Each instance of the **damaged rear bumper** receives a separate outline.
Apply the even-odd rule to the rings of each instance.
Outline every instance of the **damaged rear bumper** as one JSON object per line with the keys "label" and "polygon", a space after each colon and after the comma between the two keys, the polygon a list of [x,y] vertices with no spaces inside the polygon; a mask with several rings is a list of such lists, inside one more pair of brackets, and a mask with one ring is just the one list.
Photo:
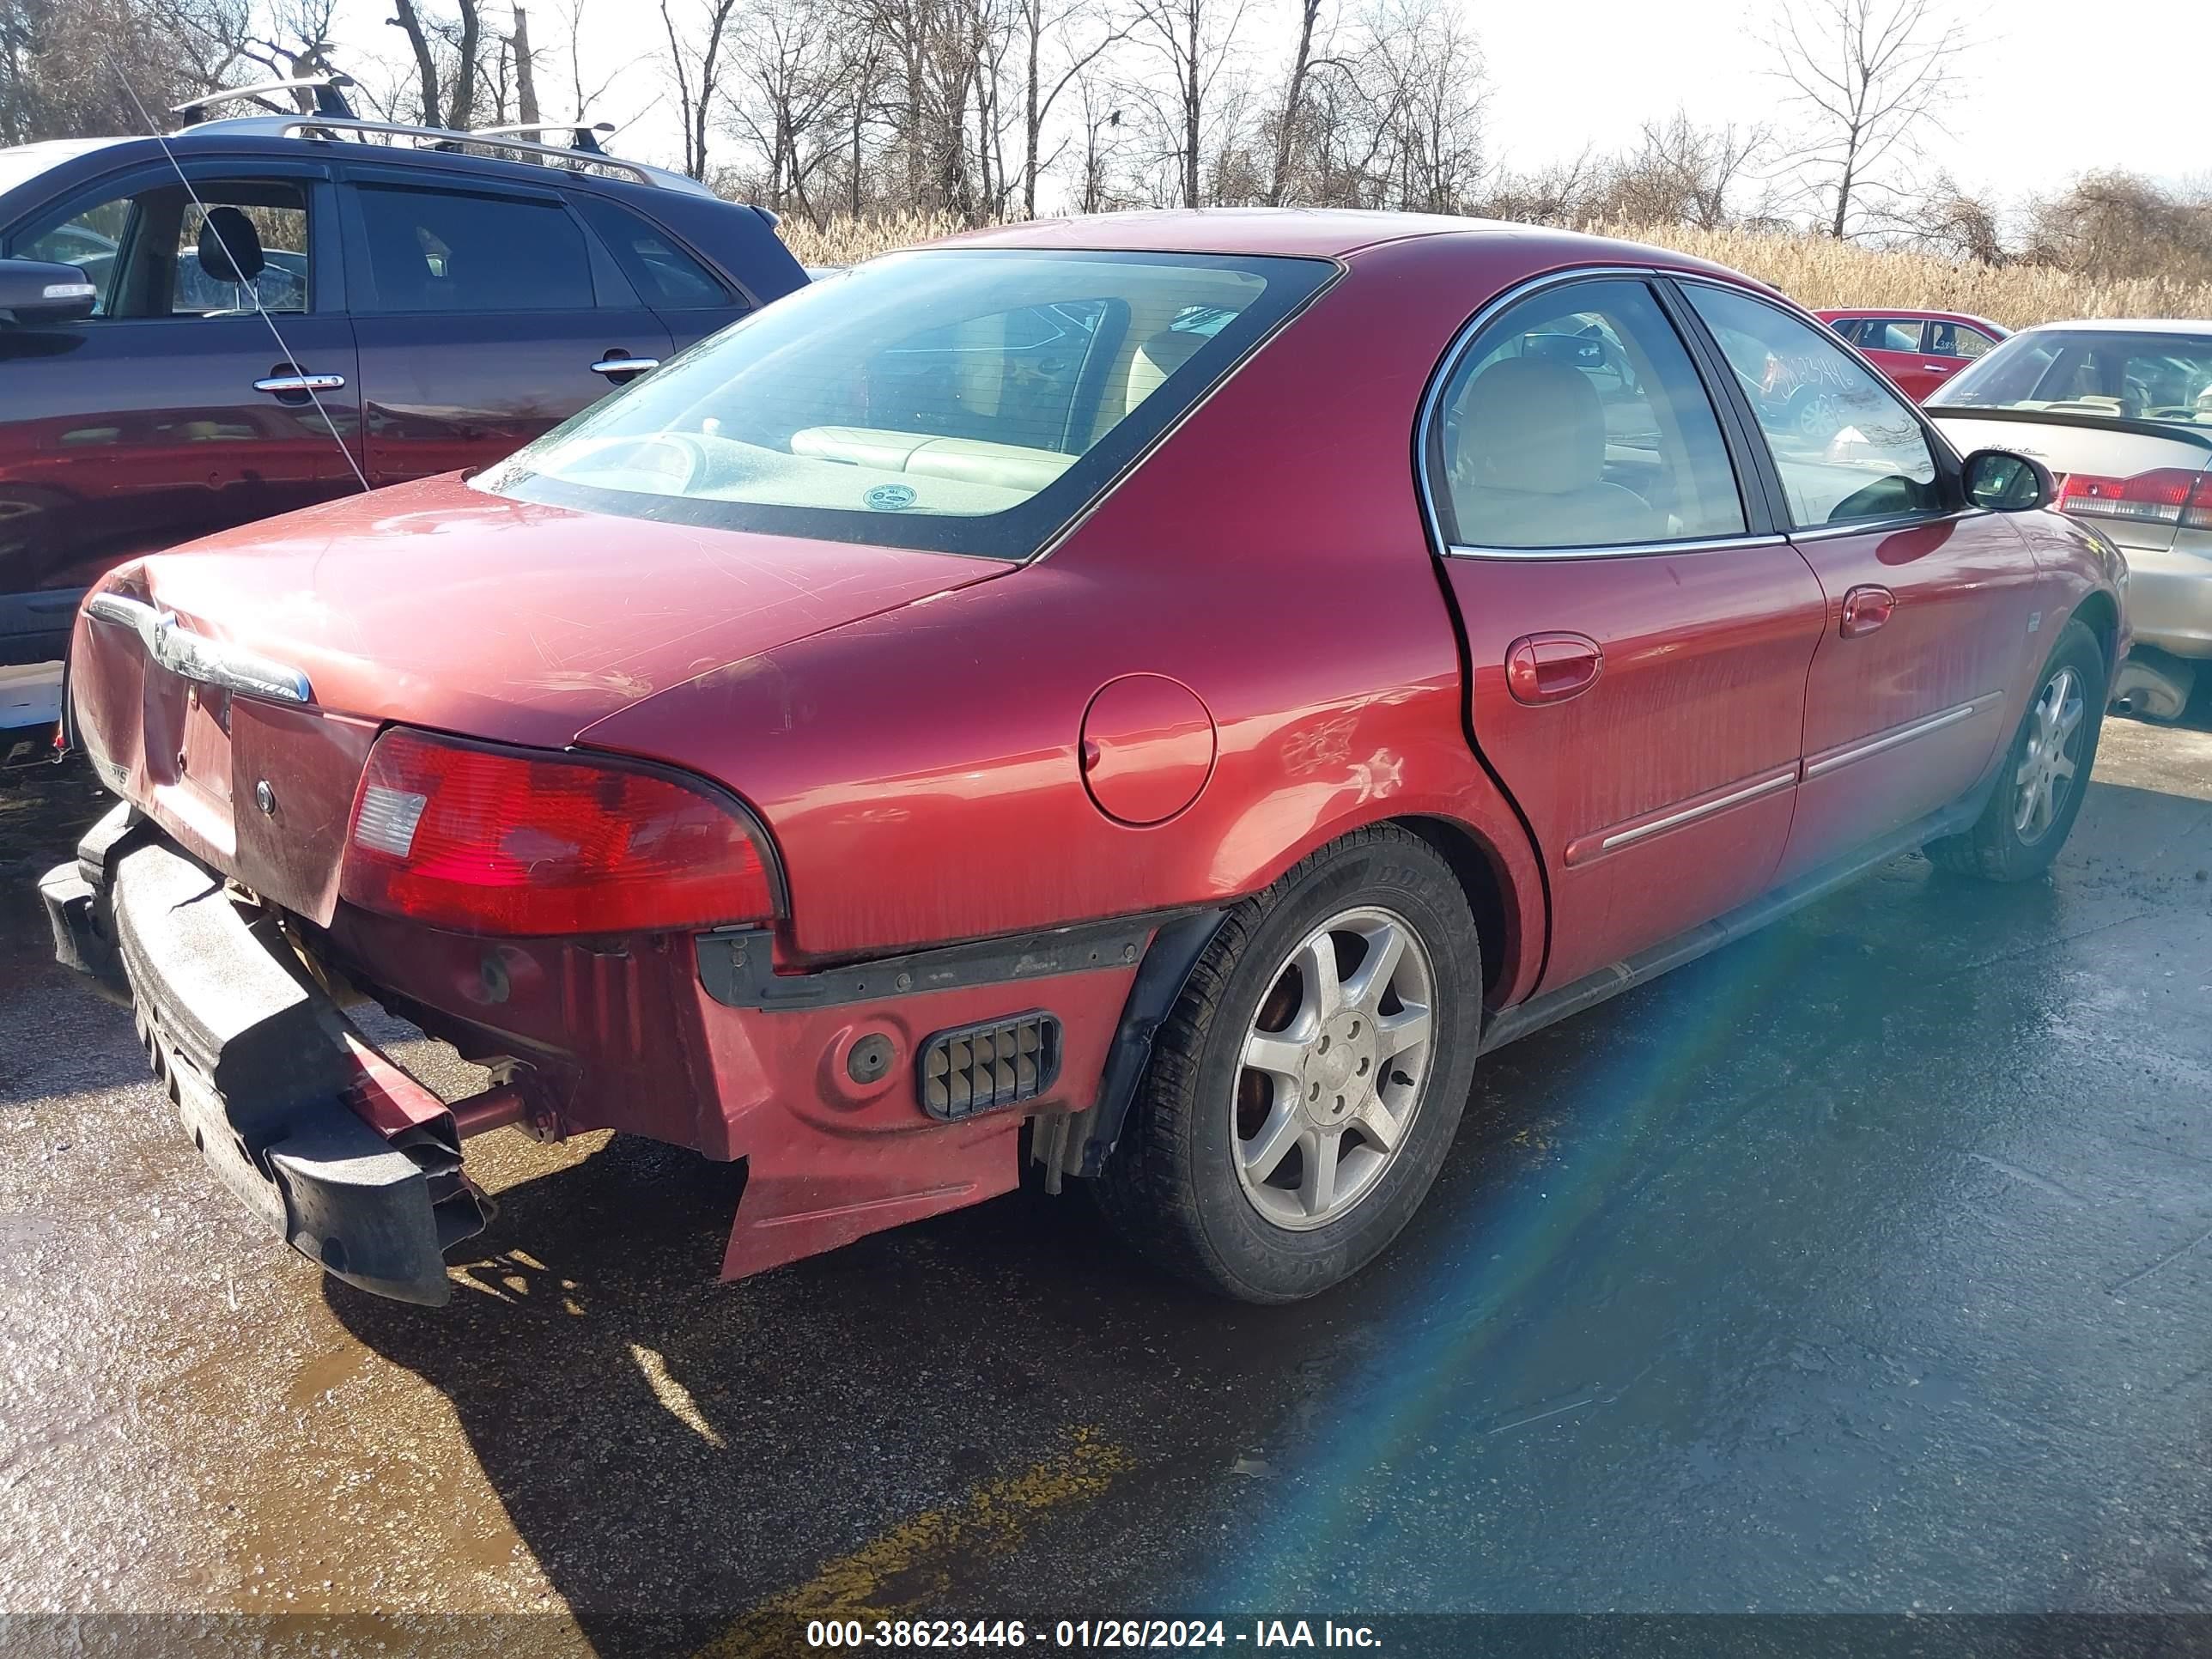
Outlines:
{"label": "damaged rear bumper", "polygon": [[364,1290],[406,1302],[440,1306],[451,1294],[442,1253],[487,1224],[490,1204],[462,1174],[459,1127],[445,1103],[376,1050],[307,973],[272,915],[240,902],[221,879],[140,823],[120,807],[84,837],[76,861],[54,869],[40,883],[60,961],[88,975],[107,995],[129,1004],[155,1071],[205,1161],[258,1222],[330,1273]]}

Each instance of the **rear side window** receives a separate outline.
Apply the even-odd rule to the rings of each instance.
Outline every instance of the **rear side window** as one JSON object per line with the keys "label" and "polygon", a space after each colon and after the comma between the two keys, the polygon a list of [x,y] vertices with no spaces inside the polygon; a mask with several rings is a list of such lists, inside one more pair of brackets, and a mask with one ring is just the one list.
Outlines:
{"label": "rear side window", "polygon": [[1457,545],[1504,549],[1574,549],[1706,538],[1743,533],[1747,520],[1717,416],[1686,349],[1646,285],[1632,280],[1597,280],[1549,289],[1512,307],[1477,337],[1447,384],[1429,440],[1436,498],[1446,512],[1446,539]]}
{"label": "rear side window", "polygon": [[356,187],[364,226],[374,301],[360,308],[400,313],[533,312],[591,309],[596,301],[582,229],[558,203],[366,185]]}
{"label": "rear side window", "polygon": [[1737,291],[1700,282],[1682,287],[1719,344],[1764,434],[1788,497],[1794,527],[1803,529],[1937,510],[1942,501],[1933,452],[1919,422],[1897,393],[1836,345],[1827,331]]}
{"label": "rear side window", "polygon": [[580,194],[573,198],[576,210],[605,242],[647,305],[660,311],[722,308],[738,302],[720,281],[667,234],[623,207],[598,198]]}
{"label": "rear side window", "polygon": [[1930,325],[1930,355],[1972,360],[1984,354],[1996,343],[1989,336],[1967,325],[1937,320]]}

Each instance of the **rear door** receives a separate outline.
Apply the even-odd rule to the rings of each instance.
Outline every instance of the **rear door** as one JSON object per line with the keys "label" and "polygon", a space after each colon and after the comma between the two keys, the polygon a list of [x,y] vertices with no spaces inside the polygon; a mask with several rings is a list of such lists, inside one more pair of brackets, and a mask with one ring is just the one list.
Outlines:
{"label": "rear door", "polygon": [[1468,635],[1474,739],[1528,817],[1547,868],[1554,923],[1541,986],[1563,985],[1753,898],[1770,884],[1788,836],[1796,786],[1806,677],[1826,612],[1819,583],[1769,520],[1764,497],[1739,483],[1748,436],[1720,409],[1659,288],[1634,274],[1564,280],[1511,304],[1475,332],[1440,388],[1423,441],[1445,568]]}
{"label": "rear door", "polygon": [[1680,288],[1740,376],[1778,360],[1793,379],[1827,387],[1831,404],[1823,430],[1778,417],[1753,398],[1743,404],[1765,436],[1777,511],[1824,591],[1826,614],[1804,695],[1804,779],[1780,877],[1789,880],[1958,799],[1972,787],[2017,723],[2026,675],[2048,649],[2052,635],[2039,609],[2039,574],[2027,542],[2002,515],[1964,506],[1954,458],[1935,441],[1915,410],[1839,349],[1821,328],[1731,286],[1686,279]]}
{"label": "rear door", "polygon": [[[168,166],[117,175],[39,207],[0,232],[0,253],[77,264],[101,291],[94,316],[76,325],[0,329],[0,594],[81,589],[121,560],[357,489],[356,363],[346,306],[333,189],[327,168],[280,161],[186,161],[189,191]],[[221,270],[224,236],[241,270]],[[314,395],[299,388],[301,373],[316,376]]]}
{"label": "rear door", "polygon": [[1990,336],[1962,322],[1930,319],[1926,324],[1920,369],[1926,380],[1923,389],[1907,388],[1918,401],[1924,401],[1929,394],[1997,343]]}
{"label": "rear door", "polygon": [[1844,337],[1857,345],[1864,356],[1916,401],[1924,397],[1948,373],[1939,365],[1931,365],[1923,349],[1924,323],[1917,318],[1863,318],[1846,325]]}
{"label": "rear door", "polygon": [[422,170],[358,166],[344,179],[349,277],[360,358],[368,473],[378,485],[496,461],[671,352],[671,333],[557,190],[469,180],[425,185]]}

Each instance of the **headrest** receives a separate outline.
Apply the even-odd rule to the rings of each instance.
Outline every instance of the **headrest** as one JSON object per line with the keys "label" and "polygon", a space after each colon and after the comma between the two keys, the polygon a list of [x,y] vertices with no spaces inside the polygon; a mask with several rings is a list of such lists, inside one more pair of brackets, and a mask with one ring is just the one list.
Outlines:
{"label": "headrest", "polygon": [[1128,374],[1124,412],[1133,411],[1142,401],[1208,343],[1208,337],[1191,331],[1164,329],[1149,337],[1139,345]]}
{"label": "headrest", "polygon": [[1481,371],[1469,386],[1459,413],[1455,476],[1463,487],[1556,495],[1603,483],[1605,433],[1602,410],[1595,391],[1583,373],[1567,364],[1538,356],[1503,359]]}
{"label": "headrest", "polygon": [[241,210],[232,206],[217,206],[208,210],[198,241],[198,257],[202,271],[216,283],[240,285],[254,283],[266,265],[261,241],[251,219]]}

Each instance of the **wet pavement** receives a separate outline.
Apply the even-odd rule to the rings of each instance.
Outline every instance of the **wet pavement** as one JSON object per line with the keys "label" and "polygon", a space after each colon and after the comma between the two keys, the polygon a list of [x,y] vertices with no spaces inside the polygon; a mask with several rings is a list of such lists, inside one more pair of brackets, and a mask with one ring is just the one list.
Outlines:
{"label": "wet pavement", "polygon": [[[0,1612],[523,1613],[438,1626],[443,1645],[495,1652],[799,1651],[798,1619],[832,1609],[1058,1619],[1188,1611],[2212,1609],[2212,733],[2113,723],[2075,838],[2051,884],[1995,890],[1902,860],[1794,921],[1486,1061],[1460,1145],[1422,1215],[1381,1266],[1340,1292],[1288,1310],[1224,1307],[1122,1257],[1080,1199],[1024,1194],[729,1287],[709,1283],[735,1192],[727,1170],[639,1142],[538,1146],[510,1129],[471,1143],[471,1165],[504,1206],[491,1233],[462,1248],[453,1305],[426,1311],[356,1295],[257,1237],[190,1152],[117,1011],[54,969],[31,883],[100,808],[82,781],[0,793]],[[418,1039],[397,1052],[448,1093],[476,1087],[466,1066]]]}

